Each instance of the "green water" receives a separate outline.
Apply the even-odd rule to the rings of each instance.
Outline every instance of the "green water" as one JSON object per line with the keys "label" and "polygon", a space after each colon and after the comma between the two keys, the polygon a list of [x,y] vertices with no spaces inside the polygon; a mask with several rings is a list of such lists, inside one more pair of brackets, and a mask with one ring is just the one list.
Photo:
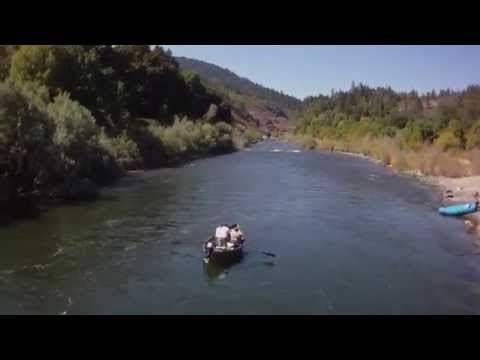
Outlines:
{"label": "green water", "polygon": [[[386,169],[365,161],[343,155],[309,151],[295,152],[292,146],[274,142],[265,142],[248,151],[198,161],[180,168],[157,170],[127,177],[116,186],[104,191],[100,200],[55,208],[34,219],[22,221],[0,229],[0,313],[5,314],[408,314],[477,314],[480,308],[479,257],[463,257],[458,254],[472,249],[471,238],[463,233],[461,221],[437,216],[431,191],[409,179],[395,176]],[[248,238],[246,254],[241,261],[226,269],[205,266],[202,262],[201,242],[213,232],[216,224],[239,222]],[[252,249],[265,250],[277,255],[273,259]]]}

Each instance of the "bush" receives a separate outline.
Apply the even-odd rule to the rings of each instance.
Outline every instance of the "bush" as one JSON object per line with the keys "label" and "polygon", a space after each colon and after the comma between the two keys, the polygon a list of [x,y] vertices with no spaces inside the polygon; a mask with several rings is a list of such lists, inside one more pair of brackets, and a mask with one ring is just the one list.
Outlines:
{"label": "bush", "polygon": [[461,146],[461,141],[458,137],[457,138],[453,129],[445,129],[440,133],[439,137],[435,140],[434,144],[442,149],[442,151],[445,151],[452,148],[460,148]]}
{"label": "bush", "polygon": [[89,111],[77,102],[70,99],[68,94],[64,93],[57,96],[52,103],[48,105],[47,110],[49,114],[55,122],[56,128],[54,139],[55,144],[62,148],[68,154],[78,153],[82,151],[86,148],[97,144],[100,133],[100,128],[96,125],[95,120]]}
{"label": "bush", "polygon": [[257,141],[260,139],[261,139],[261,135],[257,130],[253,128],[249,128],[245,133],[244,135],[246,139],[249,143]]}
{"label": "bush", "polygon": [[148,131],[157,142],[162,152],[169,161],[178,161],[184,158],[189,158],[193,156],[206,155],[219,152],[233,150],[234,146],[232,138],[232,126],[221,122],[214,124],[200,122],[196,123],[185,118],[181,120],[177,118],[172,126],[168,127],[163,127],[156,124],[152,124],[148,127]]}
{"label": "bush", "polygon": [[121,168],[125,170],[132,170],[140,168],[142,165],[142,160],[140,151],[137,145],[132,139],[128,137],[125,130],[121,135],[111,138],[107,136],[104,131],[102,131],[99,138],[99,143],[116,161]]}
{"label": "bush", "polygon": [[95,120],[89,111],[77,102],[71,100],[68,94],[63,93],[57,96],[52,103],[47,106],[47,111],[55,123],[55,133],[53,137],[53,142],[57,149],[60,157],[56,173],[57,179],[74,178],[89,178],[98,184],[109,183],[114,177],[118,176],[118,166],[115,162],[114,157],[108,153],[107,149],[102,147],[99,141],[101,131],[99,127],[95,124]]}
{"label": "bush", "polygon": [[11,84],[0,83],[0,176],[9,177],[14,183],[15,191],[30,192],[34,190],[34,181],[52,162],[54,154],[52,143],[54,128],[53,123],[46,113],[40,110],[33,101]]}
{"label": "bush", "polygon": [[16,51],[11,60],[10,77],[18,86],[28,82],[32,82],[47,86],[53,94],[59,92],[70,81],[70,77],[73,75],[72,66],[73,59],[69,55],[62,46],[48,45],[25,45],[20,47],[18,51]]}

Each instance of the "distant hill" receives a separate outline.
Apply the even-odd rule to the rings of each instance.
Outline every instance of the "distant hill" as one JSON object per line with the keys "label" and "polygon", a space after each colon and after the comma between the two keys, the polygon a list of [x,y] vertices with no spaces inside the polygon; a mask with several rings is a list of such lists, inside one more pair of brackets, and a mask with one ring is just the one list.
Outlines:
{"label": "distant hill", "polygon": [[294,97],[272,89],[267,88],[252,81],[246,78],[241,77],[229,70],[213,64],[198,60],[184,57],[175,57],[181,68],[187,70],[197,73],[203,79],[215,85],[219,85],[245,96],[254,98],[259,101],[263,101],[267,105],[274,109],[281,110],[285,112],[295,111],[300,109],[302,105],[302,101]]}

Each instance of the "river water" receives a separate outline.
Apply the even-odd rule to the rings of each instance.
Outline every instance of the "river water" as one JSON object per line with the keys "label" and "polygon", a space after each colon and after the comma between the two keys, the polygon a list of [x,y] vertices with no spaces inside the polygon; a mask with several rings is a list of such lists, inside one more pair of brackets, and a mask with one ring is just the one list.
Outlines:
{"label": "river water", "polygon": [[[268,140],[247,151],[196,161],[179,168],[162,169],[128,176],[117,185],[104,191],[101,200],[53,208],[34,218],[0,228],[0,314],[480,314],[479,256],[459,256],[472,250],[472,238],[463,232],[461,221],[437,216],[435,197],[430,190],[410,179],[392,174],[390,170],[367,161],[346,155],[297,150],[293,146]],[[217,224],[239,222],[248,239],[246,253],[241,261],[227,268],[203,265],[201,242],[210,236]],[[274,253],[277,257],[268,257],[257,250]]]}

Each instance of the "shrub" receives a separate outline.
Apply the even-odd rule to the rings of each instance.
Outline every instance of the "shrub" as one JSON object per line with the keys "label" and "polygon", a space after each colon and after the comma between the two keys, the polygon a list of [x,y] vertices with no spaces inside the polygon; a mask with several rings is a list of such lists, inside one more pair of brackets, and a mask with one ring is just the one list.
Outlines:
{"label": "shrub", "polygon": [[98,184],[109,183],[118,173],[118,167],[113,158],[99,142],[100,128],[95,124],[95,120],[89,111],[77,102],[71,100],[68,94],[64,93],[57,96],[52,103],[47,106],[47,111],[55,123],[55,132],[53,138],[53,142],[57,149],[60,157],[56,173],[58,178],[81,178],[86,177]]}
{"label": "shrub", "polygon": [[461,145],[461,141],[458,137],[457,138],[453,129],[448,128],[442,131],[439,136],[435,141],[434,144],[442,149],[442,151],[445,151],[452,148],[459,148]]}
{"label": "shrub", "polygon": [[142,160],[141,155],[139,149],[137,145],[132,139],[128,137],[126,131],[122,132],[122,134],[118,136],[111,138],[107,136],[104,131],[102,131],[99,138],[99,142],[102,147],[113,157],[121,168],[127,170],[131,170],[139,168],[142,164]]}
{"label": "shrub", "polygon": [[157,124],[152,124],[148,127],[148,131],[151,135],[157,141],[162,153],[171,161],[177,161],[186,158],[199,155],[206,155],[212,153],[232,150],[234,147],[232,136],[232,127],[225,123],[219,122],[215,124],[200,122],[196,123],[185,118],[181,120],[177,118],[172,126],[168,127],[163,127]]}
{"label": "shrub", "polygon": [[0,176],[10,177],[15,183],[14,188],[18,191],[31,192],[34,188],[34,180],[52,163],[51,159],[54,155],[52,140],[54,129],[53,123],[46,113],[40,110],[34,102],[10,83],[0,83]]}
{"label": "shrub", "polygon": [[248,142],[253,142],[258,140],[261,138],[261,134],[255,129],[253,128],[249,128],[245,133],[245,137]]}

